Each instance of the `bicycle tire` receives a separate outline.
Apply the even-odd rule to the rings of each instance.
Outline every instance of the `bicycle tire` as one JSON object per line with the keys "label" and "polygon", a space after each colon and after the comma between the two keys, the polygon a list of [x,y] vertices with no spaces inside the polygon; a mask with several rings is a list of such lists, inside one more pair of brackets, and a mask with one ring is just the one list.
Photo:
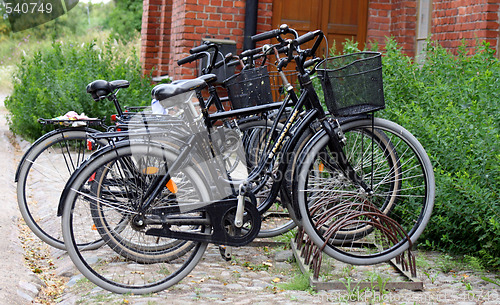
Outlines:
{"label": "bicycle tire", "polygon": [[[117,143],[115,147],[109,147],[102,149],[98,156],[87,161],[73,174],[74,178],[67,187],[68,191],[62,199],[63,204],[62,225],[63,236],[69,256],[80,272],[92,282],[104,289],[117,293],[129,293],[140,294],[153,293],[167,288],[175,284],[186,276],[197,264],[207,247],[207,243],[197,243],[187,251],[182,251],[169,258],[163,257],[163,260],[149,261],[147,264],[128,259],[120,255],[120,251],[126,248],[123,243],[116,243],[123,247],[117,247],[104,238],[106,246],[89,251],[79,245],[98,239],[104,233],[92,226],[99,224],[88,206],[102,199],[93,197],[91,183],[100,183],[94,180],[95,173],[107,167],[112,171],[121,159],[139,155],[160,162],[172,162],[177,155],[162,145],[149,142],[138,142],[122,141]],[[177,172],[185,175],[190,182],[189,189],[184,185],[180,185],[179,191],[190,195],[193,201],[210,201],[210,194],[203,178],[198,173],[195,166],[185,166]],[[111,212],[116,212],[117,217],[123,217],[122,212],[133,212],[130,205],[123,203],[115,205],[102,201]],[[127,238],[132,241],[136,238],[133,234],[145,236],[145,228],[133,229],[127,224],[127,228],[121,227],[117,233],[124,236],[127,229],[132,233]],[[110,223],[113,219],[108,213],[103,221]],[[142,242],[152,242],[152,238],[143,238]],[[179,250],[174,247],[171,252]],[[130,197],[131,201],[136,198]]]}
{"label": "bicycle tire", "polygon": [[55,130],[46,134],[33,143],[29,150],[25,153],[18,167],[16,178],[17,182],[17,197],[19,209],[24,220],[33,233],[43,241],[53,247],[64,250],[61,228],[56,212],[60,195],[67,180],[75,169],[87,158],[90,152],[87,148],[87,132],[98,132],[88,128],[65,128]]}
{"label": "bicycle tire", "polygon": [[[138,263],[145,264],[167,261],[180,257],[192,249],[196,243],[183,240],[168,240],[162,239],[163,243],[159,243],[160,239],[156,237],[133,234],[132,238],[127,233],[127,224],[130,220],[124,216],[113,226],[109,226],[109,214],[113,211],[112,207],[119,205],[122,211],[128,204],[130,200],[141,198],[149,186],[159,173],[160,164],[153,164],[150,160],[125,158],[121,158],[116,161],[122,163],[117,165],[108,164],[97,171],[93,177],[93,182],[91,186],[91,192],[96,198],[90,205],[91,215],[96,229],[106,244],[121,256]],[[150,211],[174,204],[181,198],[179,193],[174,194],[169,188],[164,188],[152,204]],[[161,143],[163,149],[177,155],[179,152],[171,148],[171,142]],[[177,186],[181,185],[181,191],[186,191],[182,187],[184,183],[181,178],[173,177]],[[192,159],[189,164],[198,164],[196,160]],[[201,174],[202,170],[196,166],[196,171]],[[156,239],[155,243],[144,239]],[[196,226],[189,228],[196,231]],[[140,229],[135,225],[134,230]],[[119,168],[119,172],[113,170]]]}
{"label": "bicycle tire", "polygon": [[[259,190],[255,192],[258,203],[257,208],[261,214],[262,220],[261,229],[258,235],[259,238],[267,238],[281,235],[296,227],[294,220],[290,216],[288,210],[287,205],[279,195],[276,199],[276,202],[269,207],[265,209],[259,203],[265,200],[269,196],[270,185],[273,181],[268,179],[265,185],[261,186]],[[249,172],[258,165],[261,158],[267,157],[266,152],[268,152],[272,143],[272,139],[270,140],[273,122],[264,120],[248,122],[239,126],[244,135],[243,143],[245,147],[247,166]],[[278,131],[284,127],[280,122],[277,126]],[[285,191],[285,184],[281,188]]]}
{"label": "bicycle tire", "polygon": [[[392,166],[398,167],[398,171],[388,168],[393,173],[376,178],[376,172],[379,168],[371,167],[375,162],[368,162],[366,167],[350,157],[350,162],[358,174],[372,186],[374,194],[369,196],[359,191],[359,186],[355,185],[335,168],[329,168],[319,173],[318,156],[327,154],[329,137],[324,131],[314,137],[301,153],[295,176],[294,198],[301,215],[301,223],[306,233],[314,244],[330,256],[346,263],[357,265],[375,264],[387,261],[399,255],[415,243],[427,224],[433,209],[435,190],[435,181],[431,163],[424,149],[415,137],[401,126],[387,120],[375,118],[373,128],[371,119],[362,119],[349,122],[342,126],[348,142],[346,147],[359,147],[359,143],[349,146],[349,141],[359,141],[359,138],[349,136],[361,134],[369,149],[360,151],[362,158],[356,160],[371,160],[366,157],[372,147],[378,147],[378,150],[395,149],[398,160]],[[390,144],[375,146],[374,134],[384,132]],[[363,234],[349,234],[352,227],[362,230]],[[387,236],[388,230],[396,235],[391,241]],[[323,175],[323,181],[314,178]],[[384,160],[379,163],[383,166],[388,161]],[[386,177],[392,177],[392,181],[385,181]],[[383,154],[385,160],[388,154]]]}

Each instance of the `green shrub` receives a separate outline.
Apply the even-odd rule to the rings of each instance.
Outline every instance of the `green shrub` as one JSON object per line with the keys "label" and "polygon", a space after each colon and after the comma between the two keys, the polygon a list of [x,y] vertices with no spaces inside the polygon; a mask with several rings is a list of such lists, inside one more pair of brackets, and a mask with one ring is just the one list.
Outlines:
{"label": "green shrub", "polygon": [[485,265],[496,268],[500,268],[500,163],[500,66],[500,62],[495,58],[493,50],[486,43],[477,47],[473,55],[466,55],[465,47],[461,48],[457,57],[435,43],[429,42],[424,63],[419,65],[403,54],[393,40],[389,40],[383,57],[384,73],[384,86],[387,108],[379,114],[400,124],[411,131],[423,145],[431,158],[435,169],[437,192],[433,215],[422,239],[435,248],[454,253],[479,255]]}
{"label": "green shrub", "polygon": [[112,32],[112,37],[118,39],[125,41],[129,41],[134,38],[138,37],[140,33],[142,24],[143,2],[134,0],[122,0],[118,1],[114,0],[114,7],[111,11],[106,21],[105,27],[110,29]]}
{"label": "green shrub", "polygon": [[44,131],[37,121],[39,117],[52,118],[73,110],[79,113],[84,112],[90,117],[108,117],[115,112],[113,104],[106,99],[96,103],[86,91],[87,84],[94,80],[101,79],[107,80],[124,79],[128,80],[131,84],[129,88],[121,90],[118,96],[123,105],[144,105],[150,102],[151,77],[143,77],[139,60],[135,54],[129,48],[109,40],[105,43],[97,45],[93,43],[55,43],[32,56],[23,57],[14,76],[13,85],[13,94],[4,102],[10,113],[10,129],[16,133],[31,139],[37,139]]}

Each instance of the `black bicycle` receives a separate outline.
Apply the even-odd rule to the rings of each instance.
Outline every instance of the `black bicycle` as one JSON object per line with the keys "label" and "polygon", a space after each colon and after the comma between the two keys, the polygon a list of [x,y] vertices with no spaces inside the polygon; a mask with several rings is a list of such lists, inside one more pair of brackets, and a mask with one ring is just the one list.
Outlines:
{"label": "black bicycle", "polygon": [[[262,40],[276,37],[287,44],[286,56],[277,63],[278,71],[292,61],[296,62],[301,90],[299,98],[290,86],[286,86],[287,97],[283,103],[269,103],[246,108],[209,114],[199,91],[207,85],[202,79],[187,80],[180,84],[162,85],[153,91],[155,99],[184,110],[191,132],[183,141],[183,145],[176,151],[156,140],[121,141],[102,149],[75,171],[65,188],[60,204],[63,235],[69,255],[77,267],[89,280],[105,289],[119,293],[150,293],[170,287],[186,276],[197,265],[209,243],[242,246],[252,241],[259,233],[261,221],[255,194],[270,185],[267,198],[258,204],[264,209],[273,204],[278,195],[293,198],[283,201],[298,224],[302,226],[315,244],[334,258],[353,264],[374,264],[393,258],[412,246],[427,224],[432,210],[434,197],[434,180],[431,164],[423,148],[411,134],[397,124],[375,117],[370,113],[383,107],[379,101],[373,104],[373,86],[368,86],[363,98],[351,104],[352,98],[361,95],[359,91],[346,90],[350,104],[342,106],[336,95],[327,105],[332,115],[342,115],[344,110],[350,115],[342,120],[326,115],[309,76],[317,69],[305,70],[307,58],[313,57],[323,38],[322,31],[311,32],[295,39],[285,40],[281,36],[295,32],[283,25],[279,29],[254,36],[253,40]],[[274,121],[271,132],[255,133],[255,143],[261,143],[256,165],[239,164],[244,179],[237,179],[236,172],[227,172],[217,141],[223,137],[211,122],[228,117],[246,116],[277,108],[279,118],[291,103],[293,109],[280,129]],[[325,89],[333,82],[358,90],[362,83],[351,86],[350,76],[360,76],[377,69],[380,54],[362,53],[343,60],[341,68],[326,67],[320,71]],[[243,82],[249,93],[260,89],[259,82]],[[292,176],[293,189],[283,191],[285,178]],[[312,49],[301,50],[299,45],[315,39]],[[84,251],[98,241],[107,245],[91,251]],[[337,75],[345,67],[354,67],[358,71]],[[155,261],[140,259],[152,257],[161,252],[162,258]],[[199,100],[200,112],[193,105],[193,100]],[[309,139],[297,152],[302,139]],[[336,58],[326,62],[337,62]]]}

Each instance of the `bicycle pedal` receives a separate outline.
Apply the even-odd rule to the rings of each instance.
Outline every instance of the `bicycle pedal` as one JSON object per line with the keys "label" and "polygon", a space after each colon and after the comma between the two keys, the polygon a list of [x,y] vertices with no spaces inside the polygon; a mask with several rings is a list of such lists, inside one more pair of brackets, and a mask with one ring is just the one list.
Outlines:
{"label": "bicycle pedal", "polygon": [[222,257],[225,261],[230,261],[232,258],[232,247],[228,246],[220,245],[219,248],[220,253]]}

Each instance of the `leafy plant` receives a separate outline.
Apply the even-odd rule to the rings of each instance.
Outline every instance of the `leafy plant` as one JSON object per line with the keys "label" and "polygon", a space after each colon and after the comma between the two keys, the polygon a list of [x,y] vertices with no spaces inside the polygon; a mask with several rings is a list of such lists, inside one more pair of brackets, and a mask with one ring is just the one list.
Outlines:
{"label": "leafy plant", "polygon": [[479,44],[471,56],[463,45],[456,56],[432,41],[428,41],[424,62],[417,63],[403,53],[394,40],[390,38],[386,45],[383,58],[384,88],[386,109],[378,114],[402,125],[415,135],[423,145],[430,157],[434,167],[437,187],[435,204],[432,217],[420,240],[438,250],[458,254],[466,254],[477,253],[482,265],[494,268],[500,268],[500,195],[498,191],[500,184],[500,152],[498,145],[500,138],[500,83],[497,78],[500,73],[500,63],[488,43]]}
{"label": "leafy plant", "polygon": [[97,79],[113,80],[118,79],[125,79],[131,82],[130,88],[120,90],[119,99],[126,105],[144,105],[149,102],[151,85],[151,79],[142,75],[141,66],[137,55],[125,46],[110,39],[103,44],[89,43],[54,43],[49,47],[31,56],[22,57],[13,81],[13,94],[4,102],[10,113],[10,128],[16,133],[31,139],[37,139],[45,130],[37,121],[39,117],[50,118],[59,116],[71,110],[79,113],[84,112],[90,117],[108,117],[115,111],[112,103],[106,100],[95,103],[85,89],[88,83]]}
{"label": "leafy plant", "polygon": [[500,280],[497,280],[493,279],[483,276],[480,278],[485,281],[496,285],[500,287]]}
{"label": "leafy plant", "polygon": [[112,30],[112,38],[121,39],[125,41],[129,41],[139,35],[141,30],[142,22],[143,5],[142,1],[130,0],[122,0],[118,1],[114,1],[115,6],[106,22],[106,27]]}
{"label": "leafy plant", "polygon": [[346,296],[346,300],[349,301],[356,301],[360,300],[360,298],[364,293],[367,289],[367,288],[360,289],[359,284],[359,283],[354,284],[353,280],[349,277],[344,278],[346,279],[340,279],[339,281],[343,283],[345,286],[347,294]]}
{"label": "leafy plant", "polygon": [[314,291],[310,284],[309,280],[309,276],[306,274],[301,274],[292,278],[291,281],[284,283],[279,283],[278,286],[280,289],[287,290],[292,290],[307,291],[311,293]]}
{"label": "leafy plant", "polygon": [[423,271],[423,272],[431,282],[433,284],[434,284],[437,278],[440,273],[440,272],[435,273],[437,274],[431,275],[430,272]]}

